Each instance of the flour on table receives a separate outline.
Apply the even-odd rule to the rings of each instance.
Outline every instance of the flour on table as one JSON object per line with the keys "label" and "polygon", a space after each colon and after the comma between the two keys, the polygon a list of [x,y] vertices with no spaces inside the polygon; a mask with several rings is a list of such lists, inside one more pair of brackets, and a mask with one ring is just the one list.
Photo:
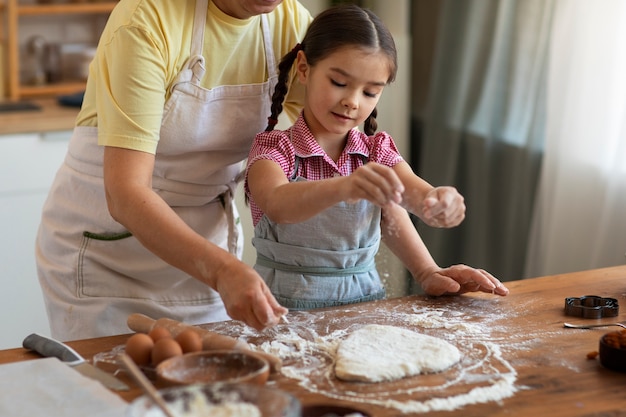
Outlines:
{"label": "flour on table", "polygon": [[459,362],[461,358],[459,350],[453,345],[442,339],[394,326],[372,324],[363,327],[355,331],[339,343],[336,356],[335,373],[338,378],[345,381],[374,382],[391,381],[420,374],[441,372]]}

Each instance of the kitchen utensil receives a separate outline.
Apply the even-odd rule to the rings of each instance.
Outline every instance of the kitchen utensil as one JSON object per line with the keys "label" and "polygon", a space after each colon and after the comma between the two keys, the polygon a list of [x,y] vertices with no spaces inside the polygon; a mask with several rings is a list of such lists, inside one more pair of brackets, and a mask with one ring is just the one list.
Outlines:
{"label": "kitchen utensil", "polygon": [[62,80],[62,60],[61,45],[57,43],[46,43],[42,60],[42,63],[47,83],[56,83]]}
{"label": "kitchen utensil", "polygon": [[124,353],[120,353],[119,358],[130,373],[143,390],[163,412],[168,417],[176,417],[170,410],[169,407],[160,394],[150,382],[147,378],[129,356]]}
{"label": "kitchen utensil", "polygon": [[[249,384],[218,384],[198,384],[166,388],[159,391],[170,409],[180,417],[202,417],[219,415],[244,416],[252,415],[257,409],[262,417],[301,417],[301,404],[295,396],[279,389],[264,386]],[[126,417],[144,417],[156,415],[158,411],[149,397],[143,396],[132,401],[127,410]]]}
{"label": "kitchen utensil", "polygon": [[190,353],[170,358],[159,364],[156,369],[158,379],[168,385],[179,385],[201,383],[250,383],[262,385],[267,381],[270,372],[268,362],[253,352],[242,350],[218,350],[216,351],[205,351]]}
{"label": "kitchen utensil", "polygon": [[35,35],[28,39],[26,44],[27,56],[26,54],[27,64],[30,68],[31,73],[28,81],[34,85],[44,85],[46,82],[46,77],[44,65],[44,58],[46,41],[44,37],[40,35]]}
{"label": "kitchen utensil", "polygon": [[22,344],[24,348],[34,351],[46,357],[56,357],[82,374],[98,381],[108,388],[119,391],[125,391],[129,389],[127,385],[112,375],[90,364],[81,356],[70,347],[59,341],[36,333],[32,333],[24,339]]}
{"label": "kitchen utensil", "polygon": [[615,323],[593,324],[580,324],[580,325],[568,323],[563,323],[563,327],[568,328],[583,329],[587,329],[599,327],[616,326],[618,326],[626,329],[626,325],[622,323]]}
{"label": "kitchen utensil", "polygon": [[[182,322],[167,318],[162,318],[155,320],[142,314],[135,313],[130,315],[127,320],[127,324],[130,329],[136,332],[148,333],[155,327],[161,326],[167,328],[174,338],[185,329],[191,329],[201,336],[203,344],[203,350],[228,350],[232,349],[247,350],[251,350],[250,346],[244,342],[228,336],[215,333],[197,326],[187,324]],[[273,355],[263,352],[254,352],[268,361],[271,371],[278,372],[282,365],[281,359]]]}
{"label": "kitchen utensil", "polygon": [[564,310],[566,315],[587,318],[592,318],[596,319],[604,317],[616,317],[619,312],[619,307],[617,299],[613,298],[605,298],[593,295],[586,295],[588,296],[576,297],[569,297],[565,298],[565,305]]}

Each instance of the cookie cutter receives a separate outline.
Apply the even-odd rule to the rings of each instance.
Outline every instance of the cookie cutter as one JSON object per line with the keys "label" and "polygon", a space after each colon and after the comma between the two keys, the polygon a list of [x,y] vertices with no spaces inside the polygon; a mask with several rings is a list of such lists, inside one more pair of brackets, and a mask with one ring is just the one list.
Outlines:
{"label": "cookie cutter", "polygon": [[588,296],[576,297],[569,297],[565,298],[565,315],[574,316],[585,318],[593,318],[614,317],[618,316],[619,310],[618,300],[611,298],[605,298],[593,295],[586,295]]}

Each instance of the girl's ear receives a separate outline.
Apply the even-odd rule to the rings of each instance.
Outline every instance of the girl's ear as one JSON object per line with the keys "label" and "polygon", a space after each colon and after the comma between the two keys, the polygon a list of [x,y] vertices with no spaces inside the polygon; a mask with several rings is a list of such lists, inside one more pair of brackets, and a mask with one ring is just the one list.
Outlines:
{"label": "girl's ear", "polygon": [[304,84],[306,81],[309,74],[309,66],[304,51],[300,50],[297,54],[296,61],[296,69],[300,83]]}

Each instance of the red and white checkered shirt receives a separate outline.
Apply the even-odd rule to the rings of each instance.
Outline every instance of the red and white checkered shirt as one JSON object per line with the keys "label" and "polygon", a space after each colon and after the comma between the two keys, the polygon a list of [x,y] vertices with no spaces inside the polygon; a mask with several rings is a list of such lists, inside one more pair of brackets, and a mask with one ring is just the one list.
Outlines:
{"label": "red and white checkered shirt", "polygon": [[[295,175],[310,180],[316,180],[349,175],[359,167],[370,161],[392,167],[403,160],[391,136],[384,132],[379,132],[369,137],[355,128],[349,132],[346,145],[336,164],[319,145],[301,115],[289,130],[275,130],[257,134],[248,157],[248,168],[256,161],[262,159],[272,160],[281,167],[287,178],[292,178],[294,174],[296,155],[300,158]],[[246,171],[245,191],[250,203],[250,207],[254,226],[264,215],[249,194]]]}

